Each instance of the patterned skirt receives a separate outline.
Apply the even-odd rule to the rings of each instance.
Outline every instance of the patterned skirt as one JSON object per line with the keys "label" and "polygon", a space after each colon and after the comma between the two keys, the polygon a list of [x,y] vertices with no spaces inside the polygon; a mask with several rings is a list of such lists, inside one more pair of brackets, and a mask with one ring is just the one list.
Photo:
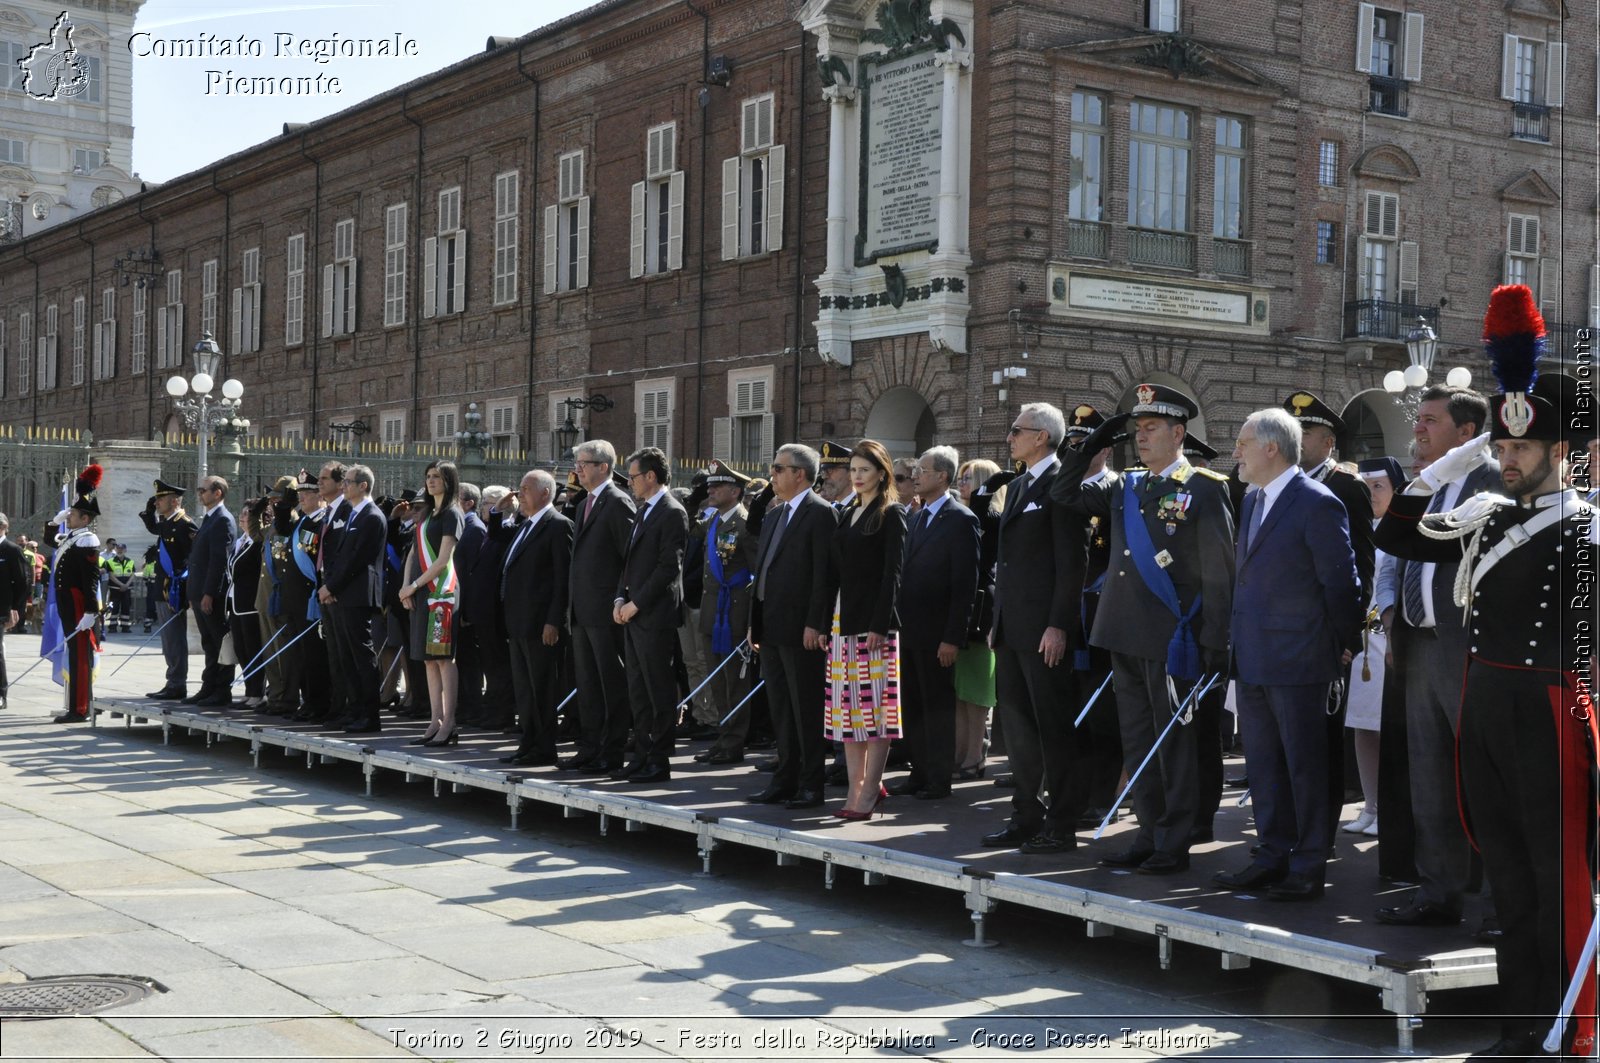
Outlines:
{"label": "patterned skirt", "polygon": [[866,634],[841,636],[839,615],[836,608],[828,654],[824,736],[827,741],[857,742],[901,737],[897,634],[891,631],[883,645],[877,652],[868,651]]}

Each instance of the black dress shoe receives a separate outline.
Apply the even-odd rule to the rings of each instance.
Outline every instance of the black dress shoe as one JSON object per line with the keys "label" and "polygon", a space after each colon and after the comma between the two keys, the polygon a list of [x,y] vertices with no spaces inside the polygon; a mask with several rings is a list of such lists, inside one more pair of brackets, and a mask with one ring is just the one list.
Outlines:
{"label": "black dress shoe", "polygon": [[1374,913],[1377,921],[1385,924],[1407,926],[1455,926],[1463,920],[1459,911],[1425,900],[1414,900],[1405,905],[1380,908]]}
{"label": "black dress shoe", "polygon": [[903,796],[916,794],[919,790],[923,789],[925,784],[914,776],[912,776],[886,787],[888,793],[893,796]]}
{"label": "black dress shoe", "polygon": [[634,773],[628,777],[627,781],[636,784],[644,784],[662,782],[670,780],[672,775],[670,768],[666,763],[654,765],[647,765],[641,770]]}
{"label": "black dress shoe", "polygon": [[350,720],[343,728],[343,732],[347,734],[376,733],[382,730],[381,721],[375,718],[367,720]]}
{"label": "black dress shoe", "polygon": [[622,764],[607,774],[607,778],[614,781],[628,780],[633,776],[645,770],[646,763],[644,759],[640,758]]}
{"label": "black dress shoe", "polygon": [[1223,782],[1227,788],[1248,788],[1249,782],[1247,776],[1242,776],[1226,778]]}
{"label": "black dress shoe", "polygon": [[173,700],[180,701],[186,698],[186,690],[182,687],[165,687],[160,690],[148,693],[144,696],[150,699],[155,700],[171,701]]}
{"label": "black dress shoe", "polygon": [[1489,946],[1494,946],[1503,940],[1504,934],[1495,916],[1490,915],[1483,918],[1474,936],[1479,943]]}
{"label": "black dress shoe", "polygon": [[917,790],[914,796],[919,800],[939,800],[946,799],[952,796],[952,791],[949,785],[941,787],[927,787]]}
{"label": "black dress shoe", "polygon": [[747,799],[752,803],[771,804],[783,804],[793,797],[795,791],[791,788],[780,787],[774,784]]}
{"label": "black dress shoe", "polygon": [[1189,858],[1187,854],[1180,855],[1157,851],[1134,869],[1137,874],[1157,876],[1173,874],[1185,871],[1189,868]]}
{"label": "black dress shoe", "polygon": [[531,752],[526,752],[520,749],[498,758],[499,763],[514,764],[520,763],[523,756],[532,756]]}
{"label": "black dress shoe", "polygon": [[71,711],[66,711],[52,718],[54,723],[84,723],[88,721],[88,717]]}
{"label": "black dress shoe", "polygon": [[1224,888],[1234,890],[1248,890],[1269,887],[1284,880],[1288,872],[1284,870],[1252,864],[1236,872],[1221,871],[1212,877],[1213,883]]}
{"label": "black dress shoe", "polygon": [[714,749],[707,752],[706,763],[717,765],[740,763],[745,759],[743,750]]}
{"label": "black dress shoe", "polygon": [[1150,848],[1132,847],[1102,858],[1098,861],[1100,866],[1114,868],[1138,868],[1154,855],[1154,850]]}
{"label": "black dress shoe", "polygon": [[557,766],[560,771],[579,771],[588,769],[598,758],[592,754],[578,753],[557,762]]}
{"label": "black dress shoe", "polygon": [[1001,788],[1015,788],[1016,785],[1013,773],[1008,772],[1004,773],[997,773],[993,781],[994,786]]}
{"label": "black dress shoe", "polygon": [[778,763],[777,758],[771,758],[757,763],[756,770],[765,773],[772,773],[776,771]]}
{"label": "black dress shoe", "polygon": [[707,749],[696,753],[692,756],[694,761],[702,763],[707,762],[712,754],[713,750]]}
{"label": "black dress shoe", "polygon": [[984,835],[981,839],[981,846],[988,848],[1010,848],[1019,847],[1039,833],[1037,830],[1032,830],[1009,825],[995,832]]}
{"label": "black dress shoe", "polygon": [[784,802],[784,808],[797,810],[818,807],[824,803],[824,796],[820,790],[799,789],[789,800]]}
{"label": "black dress shoe", "polygon": [[1044,854],[1071,851],[1077,847],[1077,839],[1074,835],[1059,827],[1047,826],[1021,844],[1020,852],[1032,854]]}
{"label": "black dress shoe", "polygon": [[1267,899],[1279,901],[1307,901],[1320,899],[1324,892],[1324,881],[1319,877],[1313,877],[1298,873],[1290,873],[1279,882],[1269,888],[1266,894]]}
{"label": "black dress shoe", "polygon": [[227,708],[233,706],[233,700],[230,694],[214,694],[192,703],[195,707],[208,707]]}

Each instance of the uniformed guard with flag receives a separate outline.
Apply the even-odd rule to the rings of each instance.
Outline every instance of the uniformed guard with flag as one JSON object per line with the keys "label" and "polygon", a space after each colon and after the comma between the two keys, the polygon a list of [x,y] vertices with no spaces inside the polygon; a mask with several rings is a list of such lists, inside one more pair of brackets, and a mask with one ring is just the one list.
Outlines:
{"label": "uniformed guard with flag", "polygon": [[[1486,346],[1503,392],[1491,399],[1490,431],[1444,454],[1395,498],[1375,534],[1379,549],[1419,561],[1460,561],[1455,598],[1465,608],[1470,636],[1460,715],[1458,777],[1464,818],[1492,889],[1502,934],[1495,945],[1503,1038],[1473,1059],[1542,1055],[1541,1041],[1556,1019],[1594,916],[1592,858],[1597,816],[1594,785],[1596,729],[1591,688],[1595,658],[1595,510],[1564,482],[1568,462],[1594,429],[1592,401],[1572,377],[1538,371],[1546,331],[1528,286],[1496,287],[1483,325]],[[1446,512],[1427,513],[1430,496],[1488,461],[1488,441],[1499,460],[1502,495],[1481,493]],[[1595,976],[1592,963],[1575,979],[1581,991],[1564,1027],[1563,1050],[1585,1058],[1594,1052]]]}
{"label": "uniformed guard with flag", "polygon": [[99,594],[100,542],[90,526],[100,513],[95,494],[104,471],[98,464],[91,464],[77,477],[74,502],[53,522],[60,529],[51,573],[55,605],[65,637],[63,650],[66,681],[66,709],[53,720],[58,723],[86,722],[88,718],[92,694],[92,677],[99,644],[94,627],[101,609]]}
{"label": "uniformed guard with flag", "polygon": [[153,493],[140,515],[145,528],[156,537],[156,620],[160,627],[162,653],[166,663],[166,679],[163,688],[146,695],[152,699],[178,701],[187,697],[188,636],[186,619],[173,619],[187,608],[187,576],[189,555],[199,527],[185,512],[183,506],[184,489],[156,478]]}

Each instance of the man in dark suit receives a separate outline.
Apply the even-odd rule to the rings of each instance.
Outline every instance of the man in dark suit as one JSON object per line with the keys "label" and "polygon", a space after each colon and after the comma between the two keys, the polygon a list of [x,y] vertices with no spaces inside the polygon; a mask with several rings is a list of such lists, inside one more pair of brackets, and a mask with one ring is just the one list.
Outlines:
{"label": "man in dark suit", "polygon": [[[1400,559],[1396,568],[1397,602],[1380,619],[1392,636],[1392,654],[1404,684],[1410,792],[1415,831],[1415,865],[1420,880],[1417,890],[1403,903],[1378,909],[1377,920],[1398,925],[1453,925],[1460,922],[1471,871],[1471,847],[1462,824],[1456,796],[1457,742],[1461,697],[1470,641],[1465,610],[1455,604],[1453,590],[1459,564]],[[1489,402],[1481,394],[1465,389],[1436,386],[1423,391],[1413,428],[1415,458],[1424,470],[1452,449],[1475,438],[1489,424]],[[1481,491],[1502,493],[1499,463],[1490,459],[1461,478],[1439,486],[1430,499],[1426,512],[1449,512]]]}
{"label": "man in dark suit", "polygon": [[1356,637],[1363,615],[1360,584],[1344,506],[1332,492],[1299,469],[1301,429],[1294,415],[1273,407],[1250,415],[1241,429],[1235,451],[1240,479],[1259,488],[1245,496],[1236,555],[1236,578],[1231,621],[1239,723],[1247,751],[1259,845],[1251,864],[1239,871],[1218,873],[1212,881],[1231,889],[1269,889],[1269,898],[1308,901],[1322,895],[1334,819],[1328,808],[1329,734],[1326,722],[1330,686],[1343,674],[1343,653]]}
{"label": "man in dark suit", "polygon": [[623,635],[614,618],[614,601],[634,523],[634,502],[611,482],[617,452],[607,440],[588,440],[575,448],[576,473],[587,494],[577,506],[570,577],[573,657],[579,724],[576,753],[559,765],[565,771],[609,772],[622,766],[631,716],[623,660]]}
{"label": "man in dark suit", "polygon": [[818,452],[802,443],[780,446],[770,469],[774,502],[762,517],[752,612],[751,645],[761,650],[762,673],[778,747],[778,759],[770,785],[751,799],[758,803],[782,803],[791,808],[810,808],[822,805],[824,777],[823,694],[826,636],[831,627],[833,603],[827,592],[829,561],[838,516],[830,505],[810,489],[818,474]]}
{"label": "man in dark suit", "polygon": [[197,529],[196,523],[182,510],[183,489],[158,479],[154,481],[154,491],[140,515],[145,527],[156,539],[156,615],[165,665],[165,682],[162,688],[146,695],[153,700],[181,700],[187,695],[188,637],[185,620],[172,618],[188,607],[187,578],[189,556]]}
{"label": "man in dark suit", "polygon": [[647,784],[669,779],[678,693],[672,662],[678,639],[677,630],[685,621],[682,585],[683,558],[689,535],[688,514],[668,490],[670,473],[664,452],[652,447],[639,450],[628,458],[628,477],[638,507],[614,601],[614,621],[623,627],[634,730],[634,753],[627,763],[611,771],[609,778]]}
{"label": "man in dark suit", "polygon": [[[716,459],[705,472],[705,490],[710,511],[694,531],[688,551],[699,561],[701,593],[695,636],[699,641],[709,670],[719,668],[749,631],[750,597],[759,540],[740,501],[749,478]],[[751,716],[749,704],[728,719],[748,689],[740,662],[729,662],[707,680],[704,701],[714,711],[718,734],[710,748],[694,755],[696,761],[718,765],[742,762],[750,730]]]}
{"label": "man in dark suit", "polygon": [[[1051,497],[1084,515],[1102,517],[1111,527],[1110,566],[1089,641],[1111,653],[1124,767],[1133,774],[1164,738],[1132,790],[1139,830],[1128,847],[1101,860],[1102,865],[1158,875],[1186,870],[1198,803],[1198,754],[1194,727],[1171,722],[1199,677],[1226,670],[1234,563],[1233,524],[1224,476],[1190,464],[1181,452],[1189,420],[1200,412],[1193,399],[1173,388],[1149,383],[1137,386],[1132,411],[1112,416],[1077,447],[1062,451],[1063,469],[1054,482]],[[1098,451],[1124,436],[1129,423],[1144,471],[1126,470],[1119,484],[1085,483],[1082,477]]]}
{"label": "man in dark suit", "polygon": [[533,470],[522,478],[518,495],[522,520],[513,523],[511,498],[508,494],[489,518],[489,535],[501,549],[486,551],[503,560],[497,567],[496,589],[509,650],[516,709],[521,718],[522,738],[516,750],[500,761],[521,766],[543,766],[556,764],[556,709],[562,695],[560,677],[568,620],[569,578],[574,524],[551,505],[556,487],[553,477],[544,470]]}
{"label": "man in dark suit", "polygon": [[343,471],[344,503],[332,513],[322,547],[323,585],[317,593],[325,611],[324,631],[331,629],[330,659],[334,664],[335,681],[344,688],[346,708],[345,733],[369,733],[381,730],[377,661],[371,633],[373,615],[382,606],[386,521],[371,497],[373,472],[365,465],[354,465]]}
{"label": "man in dark suit", "polygon": [[899,607],[903,723],[912,766],[910,777],[890,788],[892,793],[908,793],[926,801],[949,797],[954,763],[956,697],[954,664],[961,649],[966,645],[980,562],[980,525],[975,515],[950,493],[960,462],[955,449],[939,445],[924,452],[916,467],[915,493],[925,500],[922,509],[910,516],[901,575]]}
{"label": "man in dark suit", "polygon": [[458,703],[461,722],[481,726],[503,727],[512,720],[511,706],[487,706],[484,697],[484,681],[487,661],[484,616],[486,612],[492,615],[499,573],[479,570],[479,562],[487,541],[487,527],[478,512],[481,491],[476,484],[462,483],[458,489],[458,502],[463,514],[463,528],[452,561],[458,575],[459,595],[456,662],[458,677]]}
{"label": "man in dark suit", "polygon": [[[1023,405],[1007,435],[1011,458],[1024,468],[1010,483],[997,530],[994,619],[990,639],[995,655],[997,701],[1015,786],[1008,825],[981,840],[986,847],[1019,847],[1027,853],[1056,853],[1076,848],[1076,821],[1083,802],[1083,782],[1071,773],[1077,750],[1072,711],[1077,687],[1070,650],[1078,629],[1086,554],[1086,519],[1051,503],[1051,491],[1062,469],[1055,452],[1065,439],[1066,423],[1062,411],[1047,402]],[[1048,790],[1048,806],[1040,795]]]}
{"label": "man in dark suit", "polygon": [[218,657],[227,631],[224,604],[227,562],[237,531],[236,520],[226,507],[228,482],[219,476],[209,476],[199,484],[196,492],[205,511],[189,557],[189,583],[190,597],[195,606],[195,621],[200,633],[205,662],[200,690],[183,702],[202,707],[226,707],[232,704],[231,689],[234,666],[220,664]]}
{"label": "man in dark suit", "polygon": [[23,616],[31,599],[32,581],[32,568],[25,561],[21,547],[8,538],[9,518],[0,512],[0,710],[7,704],[8,683],[3,648],[3,632],[15,629]]}

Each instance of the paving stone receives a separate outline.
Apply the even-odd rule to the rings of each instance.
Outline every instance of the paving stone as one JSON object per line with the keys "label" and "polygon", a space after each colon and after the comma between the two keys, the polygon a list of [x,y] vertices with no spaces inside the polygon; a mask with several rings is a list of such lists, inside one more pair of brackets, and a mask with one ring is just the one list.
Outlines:
{"label": "paving stone", "polygon": [[502,925],[501,914],[418,891],[374,881],[375,888],[357,893],[343,893],[285,898],[286,903],[364,934],[393,934],[397,928],[417,928],[448,927],[461,929]]}
{"label": "paving stone", "polygon": [[94,973],[135,975],[163,980],[176,973],[231,965],[226,958],[167,932],[153,929],[24,943],[7,948],[5,952],[7,963],[31,977]]}
{"label": "paving stone", "polygon": [[310,963],[334,963],[402,955],[403,950],[366,935],[355,932],[323,919],[290,908],[267,913],[230,919],[201,921],[183,931],[188,937],[220,955],[252,969],[262,969]]}
{"label": "paving stone", "polygon": [[453,928],[431,928],[419,930],[398,930],[382,938],[448,966],[491,981],[621,966],[630,962],[616,953],[531,927],[507,924],[501,926],[460,930]]}
{"label": "paving stone", "polygon": [[264,1017],[281,1016],[301,1017],[323,1013],[329,1009],[255,972],[232,966],[193,972],[177,972],[160,980],[168,991],[154,994],[130,1006],[103,1013],[103,1021],[141,1042],[151,1037],[253,1024]]}
{"label": "paving stone", "polygon": [[415,1053],[396,1048],[392,1042],[343,1018],[298,1018],[201,1031],[154,1036],[144,1042],[147,1048],[167,1058],[194,1059],[222,1058],[361,1059],[415,1058]]}

